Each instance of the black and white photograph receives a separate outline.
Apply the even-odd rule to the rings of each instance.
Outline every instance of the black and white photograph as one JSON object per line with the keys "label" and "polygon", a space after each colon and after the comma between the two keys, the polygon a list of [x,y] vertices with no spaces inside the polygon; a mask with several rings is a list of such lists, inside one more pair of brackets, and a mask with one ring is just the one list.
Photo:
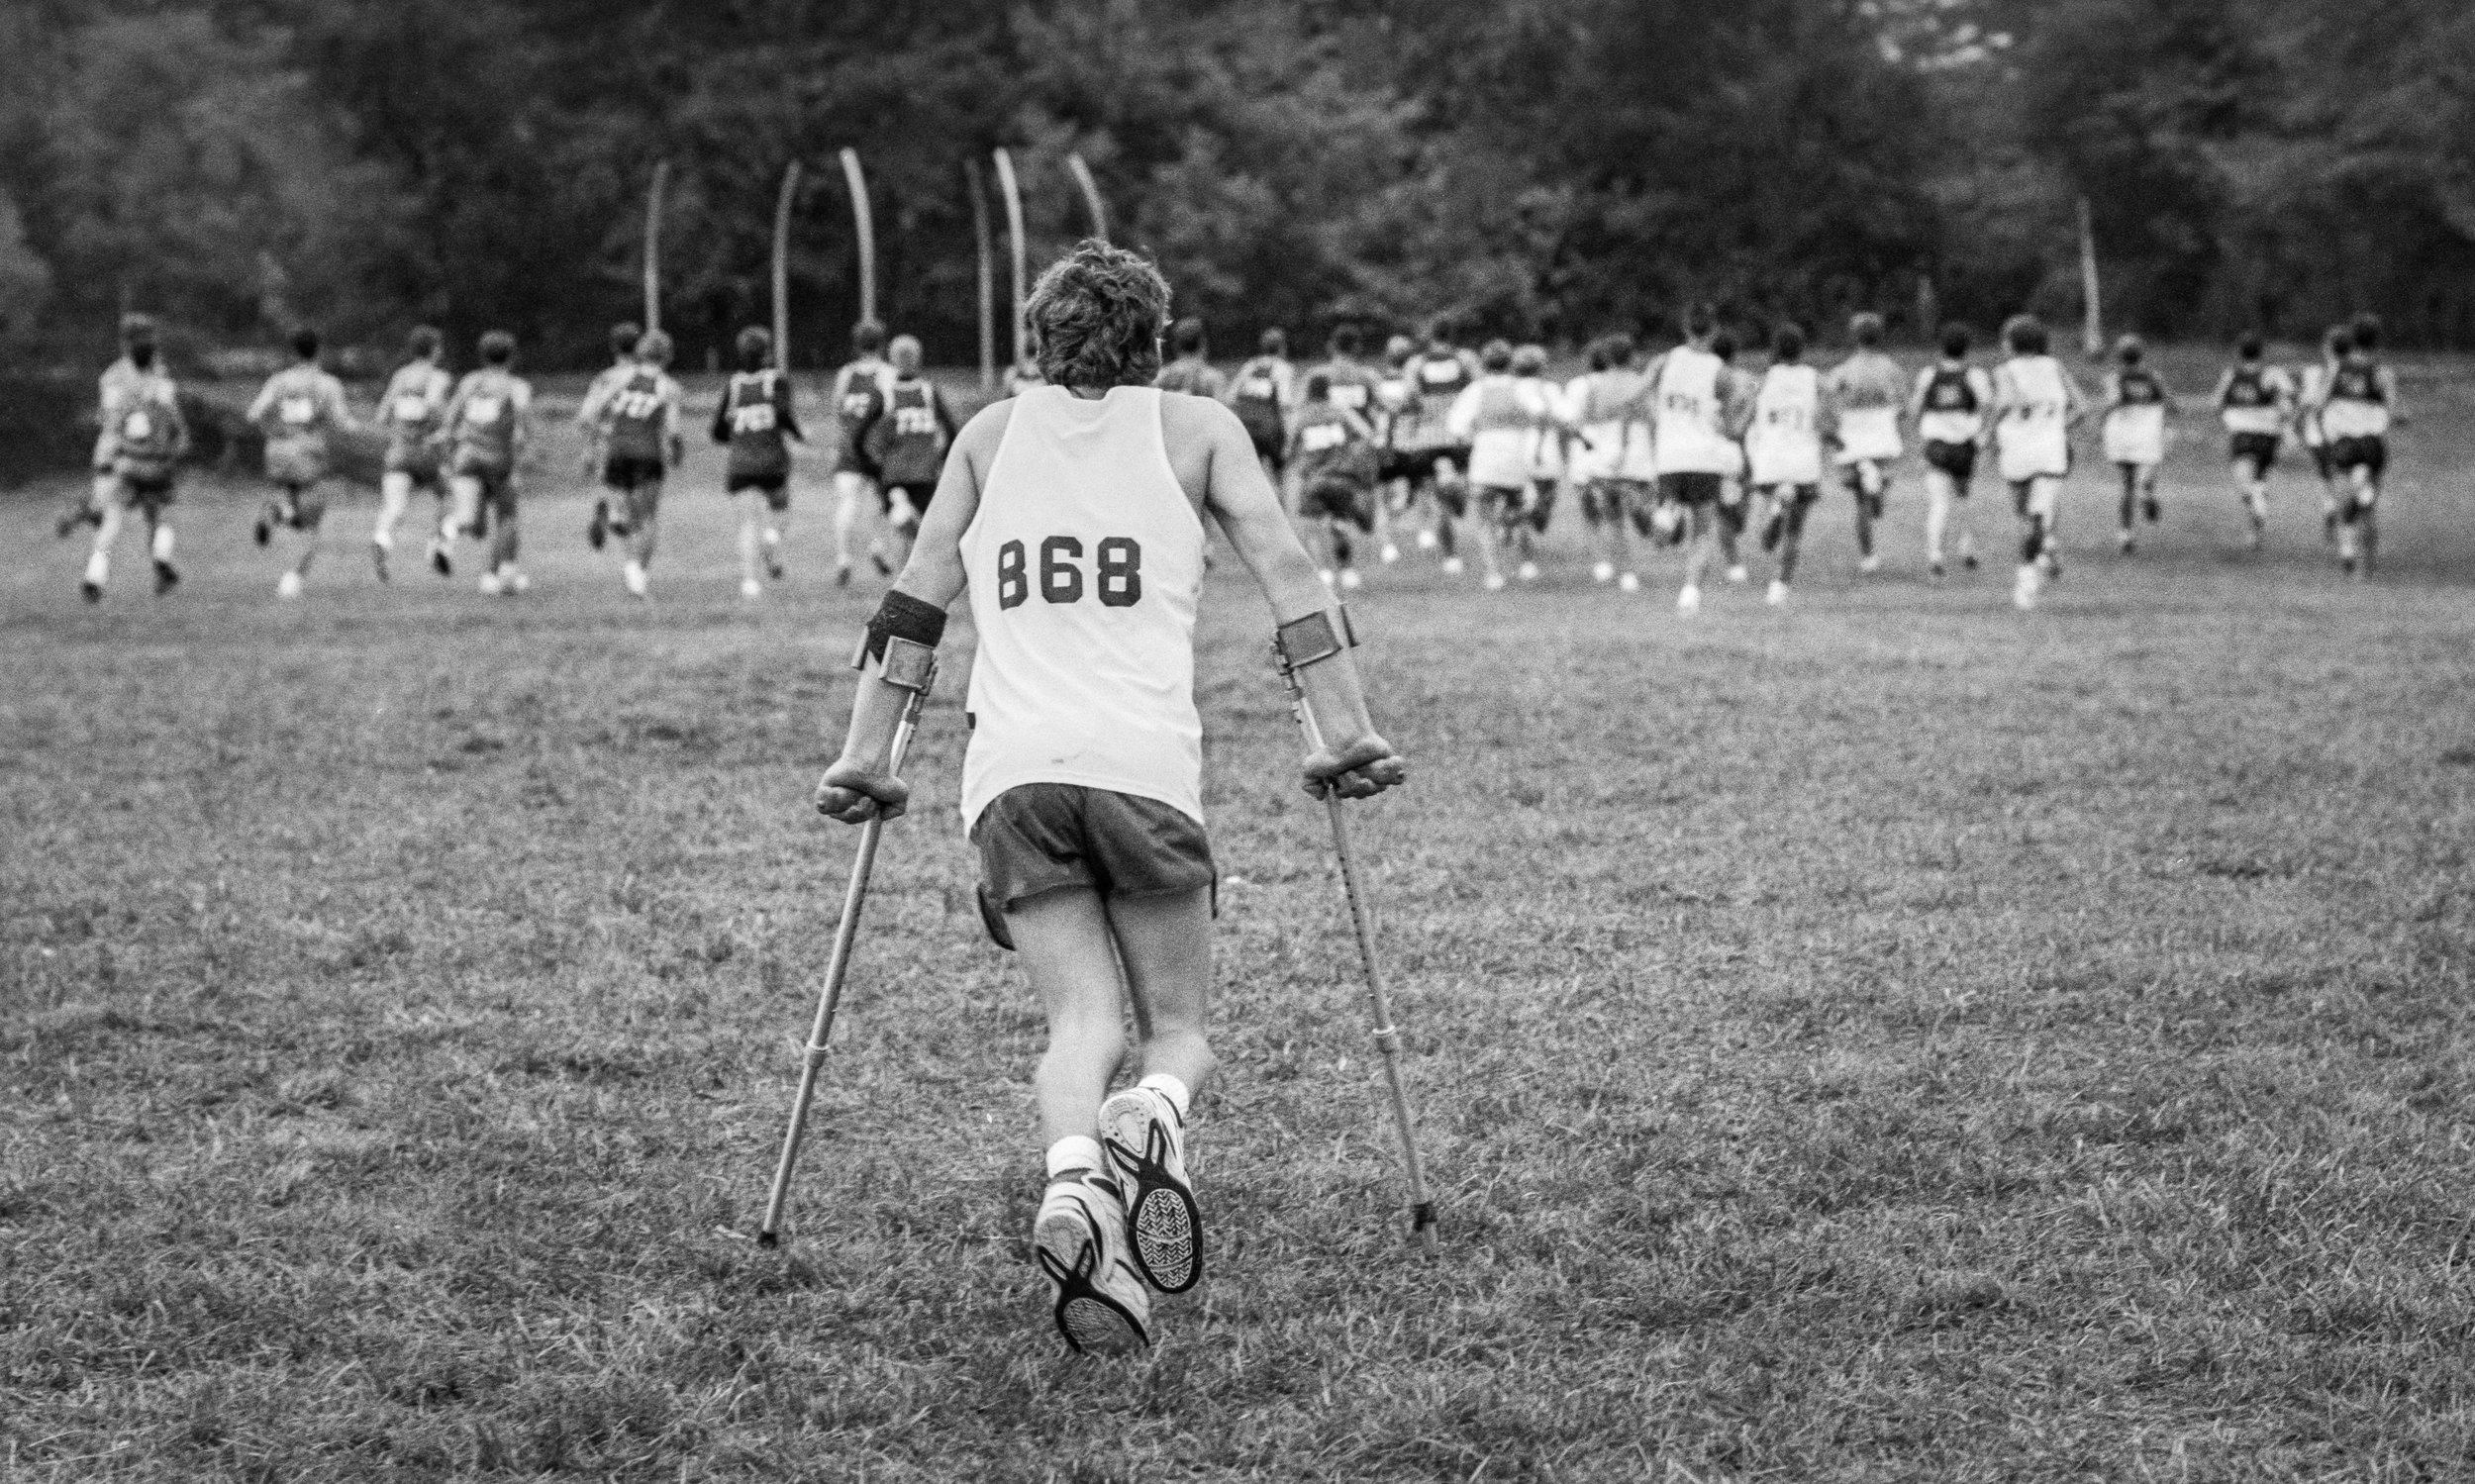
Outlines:
{"label": "black and white photograph", "polygon": [[2475,7],[2419,0],[0,0],[0,1484],[730,1483],[2423,1481],[2475,1478]]}

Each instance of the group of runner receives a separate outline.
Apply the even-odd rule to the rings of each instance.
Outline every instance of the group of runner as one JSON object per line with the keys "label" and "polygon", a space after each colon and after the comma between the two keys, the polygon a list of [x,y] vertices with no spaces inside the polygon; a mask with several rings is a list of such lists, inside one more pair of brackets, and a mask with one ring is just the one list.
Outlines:
{"label": "group of runner", "polygon": [[[304,329],[291,339],[292,363],[269,378],[244,417],[264,439],[264,472],[271,488],[252,525],[258,545],[284,544],[278,597],[299,598],[319,552],[340,439],[372,430],[387,444],[369,554],[380,579],[391,579],[399,532],[418,492],[434,497],[424,556],[439,576],[453,576],[463,541],[486,542],[478,586],[487,595],[521,595],[531,585],[519,559],[521,474],[536,437],[533,386],[514,372],[515,339],[494,330],[478,340],[479,367],[458,379],[446,368],[444,336],[417,328],[370,420],[356,419],[341,382],[321,366],[318,334]],[[916,532],[957,427],[942,395],[923,374],[920,342],[864,323],[854,331],[855,357],[833,380],[838,580],[850,580],[852,536],[866,502],[879,501],[886,525],[866,553],[889,576]],[[598,488],[585,539],[595,551],[616,545],[625,590],[647,597],[664,490],[686,455],[683,388],[668,370],[674,347],[668,335],[623,323],[611,331],[612,362],[593,378],[576,411],[585,478]],[[157,592],[178,582],[170,518],[178,463],[192,442],[177,387],[163,365],[154,322],[132,314],[121,325],[124,355],[101,376],[93,480],[58,522],[63,539],[87,524],[96,529],[80,587],[90,603],[105,596],[115,546],[131,512],[146,517]],[[738,505],[742,598],[760,598],[764,579],[783,577],[783,532],[790,505],[792,445],[805,442],[791,377],[775,363],[771,335],[751,327],[736,338],[737,366],[717,403],[710,437],[728,450],[722,487]]]}
{"label": "group of runner", "polygon": [[[1910,422],[1923,451],[1928,571],[1979,565],[1966,504],[1980,459],[1989,453],[2013,496],[2024,537],[2013,601],[2029,608],[2060,570],[2055,537],[2076,425],[2100,418],[2104,453],[2122,476],[2121,548],[2136,550],[2135,523],[2161,519],[2157,479],[2175,403],[2135,336],[2122,340],[2095,400],[2051,352],[2045,327],[2025,314],[2005,325],[2000,361],[1978,365],[1967,326],[1944,327],[1935,360],[1912,376],[1884,351],[1881,317],[1859,313],[1848,324],[1854,351],[1827,371],[1808,363],[1805,334],[1792,324],[1773,331],[1760,371],[1738,368],[1739,342],[1709,312],[1688,313],[1683,344],[1646,361],[1631,335],[1610,335],[1587,346],[1588,371],[1559,386],[1548,379],[1545,349],[1494,341],[1473,354],[1438,331],[1423,346],[1395,336],[1378,366],[1364,363],[1355,328],[1336,330],[1323,362],[1301,372],[1278,330],[1229,378],[1211,367],[1200,322],[1180,321],[1160,385],[1229,402],[1303,521],[1321,530],[1326,579],[1344,590],[1361,586],[1360,540],[1388,563],[1399,559],[1405,530],[1456,575],[1473,544],[1489,591],[1540,576],[1535,549],[1559,505],[1577,506],[1587,529],[1594,580],[1637,591],[1636,542],[1686,545],[1678,610],[1696,613],[1712,566],[1736,583],[1749,579],[1742,539],[1753,532],[1774,563],[1767,601],[1787,602],[1809,517],[1834,476],[1849,492],[1860,572],[1880,569],[1876,534]],[[2368,316],[2328,333],[2326,359],[2298,380],[2265,360],[2260,337],[2245,335],[2211,397],[2228,435],[2229,461],[2254,547],[2264,540],[2269,472],[2290,439],[2312,451],[2325,485],[2325,526],[2347,571],[2369,573],[2387,428],[2398,416],[2396,376],[2378,360],[2379,323]]]}
{"label": "group of runner", "polygon": [[[1810,363],[1803,331],[1779,326],[1760,371],[1739,368],[1740,343],[1707,311],[1687,313],[1682,344],[1647,360],[1631,335],[1608,335],[1587,346],[1588,371],[1558,386],[1543,347],[1491,341],[1473,353],[1438,326],[1423,344],[1395,335],[1372,364],[1355,326],[1334,330],[1323,361],[1301,371],[1277,329],[1232,376],[1212,366],[1201,321],[1177,321],[1159,386],[1226,402],[1321,545],[1325,580],[1346,591],[1362,586],[1361,543],[1394,563],[1406,538],[1456,576],[1473,550],[1487,590],[1539,578],[1538,545],[1560,506],[1580,510],[1597,581],[1636,591],[1641,544],[1685,546],[1678,611],[1697,613],[1711,569],[1746,582],[1748,534],[1773,563],[1767,601],[1788,601],[1809,520],[1834,477],[1849,493],[1860,573],[1880,569],[1876,537],[1909,422],[1923,449],[1928,571],[1979,565],[1966,504],[1981,454],[1991,450],[2024,529],[2014,601],[2027,608],[2060,571],[2055,539],[2074,427],[2093,414],[2121,480],[2119,544],[2135,551],[2137,524],[2161,519],[2158,473],[2176,402],[2132,336],[2121,342],[2095,400],[2049,350],[2046,329],[2030,315],[2007,324],[1999,363],[1976,364],[1967,327],[1945,327],[1934,361],[1911,376],[1885,352],[1878,315],[1851,319],[1852,352],[1827,371]],[[533,388],[512,370],[515,340],[501,331],[480,338],[478,369],[452,377],[438,330],[416,329],[370,424],[388,441],[370,558],[385,579],[414,494],[427,488],[437,502],[424,554],[441,576],[453,574],[461,541],[487,542],[479,587],[497,595],[528,590],[519,555],[519,472],[533,438]],[[2327,333],[2324,360],[2297,377],[2266,361],[2260,337],[2244,336],[2210,398],[2226,427],[2235,489],[2257,547],[2267,528],[2269,472],[2290,441],[2311,451],[2325,484],[2324,526],[2346,571],[2370,573],[2388,427],[2399,416],[2396,374],[2378,359],[2380,324],[2367,315]],[[921,343],[864,322],[831,386],[836,581],[852,580],[855,537],[871,503],[882,523],[862,552],[881,576],[896,571],[928,508],[958,425],[941,391],[923,374]],[[585,536],[596,551],[617,542],[625,590],[646,597],[664,489],[685,456],[684,404],[668,335],[622,324],[576,414],[586,476],[599,490]],[[97,527],[81,588],[99,601],[129,513],[146,517],[157,591],[178,582],[168,509],[188,433],[149,319],[131,315],[123,324],[124,356],[102,375],[94,485],[60,525]],[[279,596],[299,597],[319,549],[337,437],[360,426],[305,330],[246,414],[264,437],[270,493],[253,526],[259,545],[285,542]],[[781,578],[794,444],[806,443],[793,384],[762,328],[742,331],[710,433],[728,450],[722,488],[737,505],[742,597]],[[1038,378],[1018,367],[1009,396]]]}

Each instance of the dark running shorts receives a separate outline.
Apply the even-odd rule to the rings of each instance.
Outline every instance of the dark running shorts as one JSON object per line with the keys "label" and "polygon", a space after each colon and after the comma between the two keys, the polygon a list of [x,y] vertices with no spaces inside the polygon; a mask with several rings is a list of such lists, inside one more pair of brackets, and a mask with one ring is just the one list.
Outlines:
{"label": "dark running shorts", "polygon": [[1324,479],[1311,483],[1301,496],[1300,515],[1306,518],[1323,518],[1349,522],[1370,535],[1373,527],[1374,503],[1371,491],[1347,481]]}
{"label": "dark running shorts", "polygon": [[[489,464],[464,462],[455,467],[455,477],[472,480],[479,486],[478,513],[485,519],[494,516],[503,521],[513,519],[516,511],[516,489],[512,468]],[[474,536],[484,534],[477,527]]]}
{"label": "dark running shorts", "polygon": [[969,836],[980,857],[983,899],[1001,911],[1044,892],[1069,887],[1086,887],[1105,897],[1146,897],[1217,887],[1217,870],[1203,826],[1173,807],[1157,800],[1079,785],[1040,781],[1011,788],[992,801],[975,821]]}
{"label": "dark running shorts", "polygon": [[1978,445],[1974,441],[1954,443],[1929,440],[1924,445],[1923,456],[1928,465],[1944,473],[1963,491],[1973,476],[1978,458]]}
{"label": "dark running shorts", "polygon": [[1584,484],[1580,492],[1581,507],[1586,521],[1593,525],[1612,525],[1620,523],[1631,513],[1644,510],[1650,502],[1650,489],[1644,481],[1625,478],[1595,478]]}
{"label": "dark running shorts", "polygon": [[383,472],[408,474],[415,488],[427,487],[444,490],[445,474],[443,460],[435,451],[401,447],[391,445],[385,456]]}
{"label": "dark running shorts", "polygon": [[1386,448],[1382,452],[1377,477],[1379,482],[1388,483],[1404,480],[1415,482],[1432,476],[1434,462],[1433,455],[1411,450]]}
{"label": "dark running shorts", "polygon": [[276,524],[298,531],[314,531],[322,525],[327,509],[327,501],[312,483],[296,484],[287,482],[281,484],[284,494],[275,511]]}
{"label": "dark running shorts", "polygon": [[932,500],[936,487],[934,482],[883,484],[879,490],[881,509],[889,519],[895,511],[895,498],[898,492],[906,499],[915,515],[924,517]]}
{"label": "dark running shorts", "polygon": [[606,458],[603,470],[603,483],[611,489],[623,492],[632,492],[645,485],[659,485],[666,478],[666,466],[662,458],[614,453]]}
{"label": "dark running shorts", "polygon": [[762,493],[767,506],[774,511],[787,510],[790,502],[788,476],[785,472],[762,473],[742,472],[729,474],[726,479],[726,494],[733,495],[751,490]]}
{"label": "dark running shorts", "polygon": [[151,517],[173,502],[175,497],[175,477],[169,470],[149,474],[124,470],[117,474],[122,497],[128,505]]}
{"label": "dark running shorts", "polygon": [[2262,475],[2273,469],[2280,451],[2282,440],[2280,435],[2271,433],[2234,433],[2229,436],[2229,462],[2250,464]]}
{"label": "dark running shorts", "polygon": [[1661,473],[1658,477],[1658,493],[1662,500],[1688,506],[1706,506],[1718,503],[1722,496],[1724,481],[1722,475],[1714,472]]}
{"label": "dark running shorts", "polygon": [[2376,480],[2385,472],[2386,458],[2385,439],[2376,436],[2333,439],[2328,445],[2329,457],[2333,467],[2339,470],[2351,470],[2357,467],[2365,467]]}

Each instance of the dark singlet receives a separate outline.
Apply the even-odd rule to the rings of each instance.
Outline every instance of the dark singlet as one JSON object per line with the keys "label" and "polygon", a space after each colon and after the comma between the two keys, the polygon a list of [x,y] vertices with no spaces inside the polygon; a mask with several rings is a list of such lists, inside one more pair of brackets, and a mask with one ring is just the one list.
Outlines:
{"label": "dark singlet", "polygon": [[2121,372],[2118,383],[2120,402],[2125,405],[2150,405],[2163,403],[2165,395],[2161,381],[2151,372],[2143,368],[2132,368]]}
{"label": "dark singlet", "polygon": [[660,393],[660,374],[646,366],[631,371],[630,375],[613,397],[609,449],[614,455],[656,461],[662,456],[663,403]]}
{"label": "dark singlet", "polygon": [[1924,408],[1930,412],[1971,414],[1979,411],[1979,400],[1966,368],[1935,367],[1928,387]]}

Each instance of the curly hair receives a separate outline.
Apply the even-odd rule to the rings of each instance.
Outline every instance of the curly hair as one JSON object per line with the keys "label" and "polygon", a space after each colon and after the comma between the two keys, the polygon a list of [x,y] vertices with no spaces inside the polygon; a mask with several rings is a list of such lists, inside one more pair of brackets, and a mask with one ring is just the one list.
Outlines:
{"label": "curly hair", "polygon": [[1155,266],[1143,255],[1088,239],[1043,271],[1026,303],[1025,314],[1040,371],[1050,384],[1084,389],[1150,384],[1160,365],[1159,339],[1166,321],[1171,292]]}

